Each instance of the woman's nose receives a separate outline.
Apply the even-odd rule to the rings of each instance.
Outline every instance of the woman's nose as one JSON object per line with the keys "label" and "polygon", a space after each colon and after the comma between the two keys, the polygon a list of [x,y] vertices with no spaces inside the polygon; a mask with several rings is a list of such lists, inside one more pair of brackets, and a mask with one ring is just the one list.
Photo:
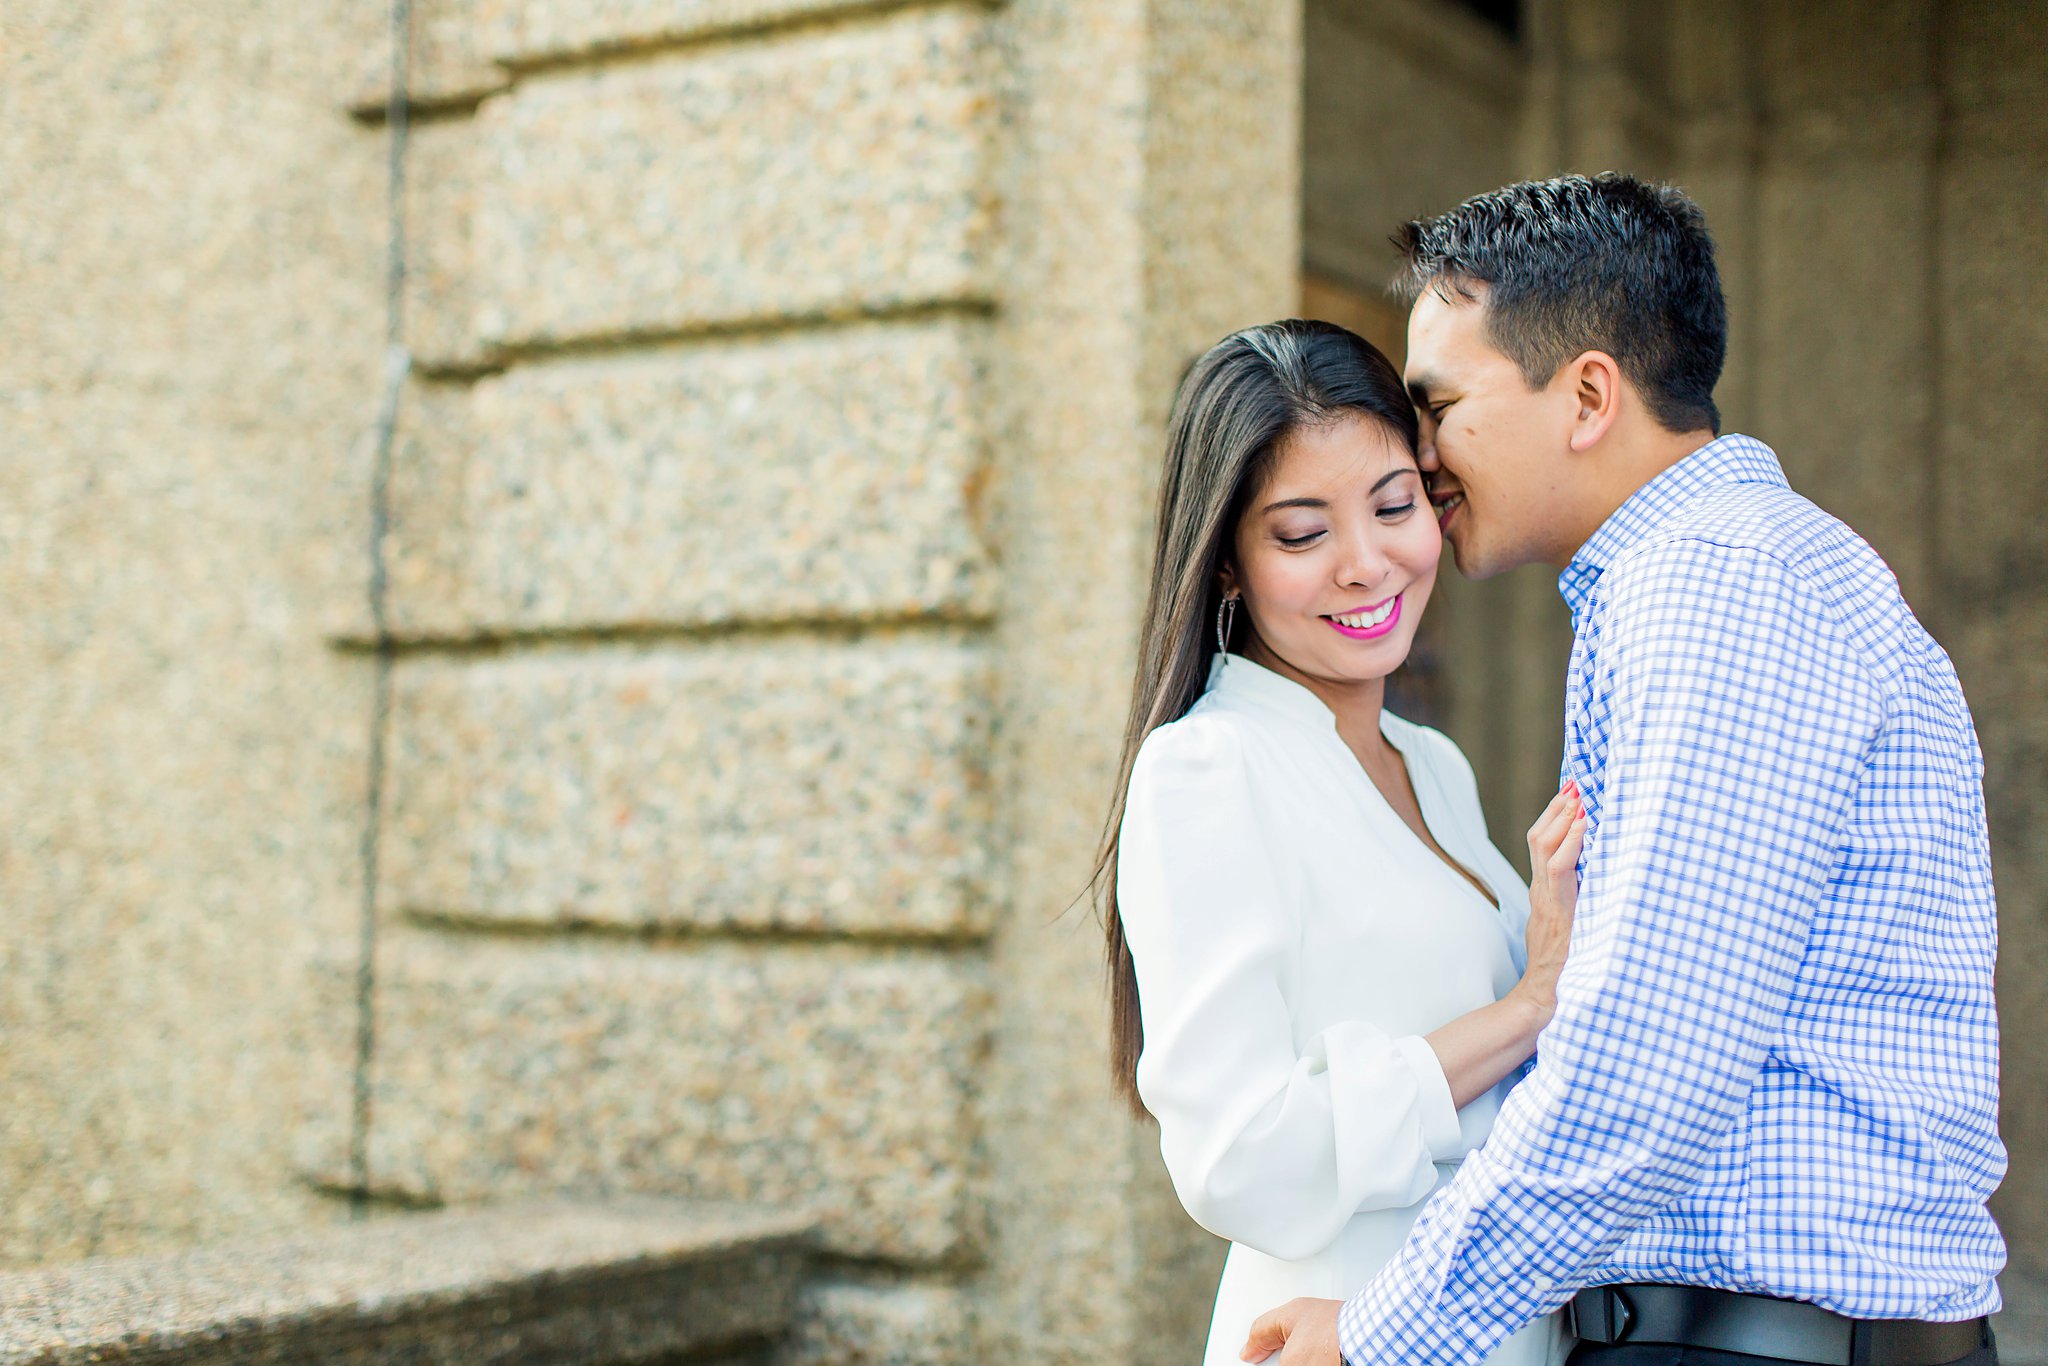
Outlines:
{"label": "woman's nose", "polygon": [[1340,583],[1349,586],[1368,587],[1383,580],[1387,574],[1390,560],[1372,536],[1363,534],[1351,538],[1344,547],[1345,553],[1338,566]]}

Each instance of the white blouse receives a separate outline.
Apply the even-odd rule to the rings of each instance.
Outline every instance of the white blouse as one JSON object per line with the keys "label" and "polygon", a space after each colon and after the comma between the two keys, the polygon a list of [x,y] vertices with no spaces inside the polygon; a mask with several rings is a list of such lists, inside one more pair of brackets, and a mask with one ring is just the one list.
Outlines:
{"label": "white blouse", "polygon": [[[1427,1033],[1502,996],[1521,976],[1527,888],[1488,838],[1470,765],[1447,736],[1382,712],[1382,734],[1403,755],[1425,822],[1440,846],[1492,890],[1499,909],[1417,837],[1379,792],[1337,732],[1333,713],[1307,688],[1235,654],[1212,663],[1208,689],[1187,715],[1146,737],[1132,774],[1117,863],[1118,905],[1137,974],[1144,1044],[1137,1068],[1138,1092],[1159,1124],[1162,1155],[1182,1203],[1196,1222],[1233,1243],[1219,1289],[1207,1363],[1234,1362],[1253,1317],[1298,1295],[1348,1299],[1400,1248],[1422,1203],[1488,1135],[1507,1084],[1457,1110]],[[1554,1322],[1535,1323],[1488,1358],[1499,1366],[1535,1366],[1560,1350]]]}

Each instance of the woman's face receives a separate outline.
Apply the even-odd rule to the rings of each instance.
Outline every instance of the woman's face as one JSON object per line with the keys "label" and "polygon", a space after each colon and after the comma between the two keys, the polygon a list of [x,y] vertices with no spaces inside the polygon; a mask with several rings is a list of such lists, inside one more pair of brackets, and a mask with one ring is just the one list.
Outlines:
{"label": "woman's face", "polygon": [[1238,637],[1246,657],[1302,682],[1338,685],[1384,679],[1406,659],[1434,582],[1443,543],[1413,456],[1387,424],[1349,414],[1330,424],[1299,429],[1283,440],[1267,485],[1255,493],[1234,531],[1235,566],[1225,572],[1225,591],[1241,591],[1253,634]]}

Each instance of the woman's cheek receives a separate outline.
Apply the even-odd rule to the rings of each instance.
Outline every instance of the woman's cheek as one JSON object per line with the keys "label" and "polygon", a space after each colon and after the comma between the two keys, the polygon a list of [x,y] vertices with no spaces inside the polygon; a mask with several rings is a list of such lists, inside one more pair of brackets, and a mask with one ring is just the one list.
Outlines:
{"label": "woman's cheek", "polygon": [[1433,576],[1441,559],[1444,545],[1442,534],[1433,517],[1425,514],[1411,517],[1403,530],[1411,534],[1404,539],[1404,551],[1415,577]]}

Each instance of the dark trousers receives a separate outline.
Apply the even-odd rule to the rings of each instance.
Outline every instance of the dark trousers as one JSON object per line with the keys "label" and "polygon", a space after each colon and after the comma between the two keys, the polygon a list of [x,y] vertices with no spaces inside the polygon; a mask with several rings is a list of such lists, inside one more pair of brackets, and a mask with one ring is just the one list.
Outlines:
{"label": "dark trousers", "polygon": [[[1606,1344],[1581,1343],[1568,1359],[1568,1366],[1788,1366],[1785,1362],[1757,1356],[1708,1349],[1657,1345]],[[1996,1348],[1994,1343],[1964,1358],[1953,1366],[1998,1366]]]}

